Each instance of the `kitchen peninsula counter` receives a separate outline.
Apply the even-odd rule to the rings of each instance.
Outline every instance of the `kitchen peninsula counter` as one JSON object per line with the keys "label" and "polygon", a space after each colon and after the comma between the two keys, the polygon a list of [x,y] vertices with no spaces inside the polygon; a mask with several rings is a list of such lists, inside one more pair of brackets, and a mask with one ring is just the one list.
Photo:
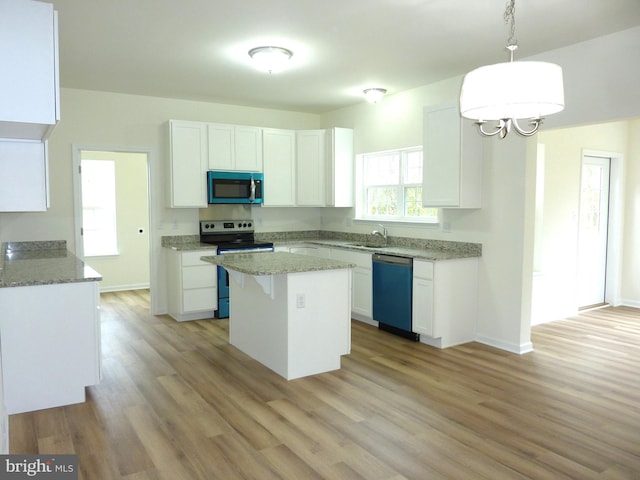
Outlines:
{"label": "kitchen peninsula counter", "polygon": [[201,260],[223,266],[229,273],[230,296],[229,343],[288,380],[339,369],[341,356],[350,353],[351,337],[351,270],[354,265],[349,263],[282,252],[261,252],[203,256]]}
{"label": "kitchen peninsula counter", "polygon": [[305,255],[282,252],[261,252],[257,253],[248,253],[228,254],[216,256],[204,256],[202,260],[242,273],[259,276],[274,275],[351,268],[355,267],[355,264]]}
{"label": "kitchen peninsula counter", "polygon": [[65,241],[47,241],[43,242],[11,242],[2,244],[0,264],[0,288],[0,308],[0,334],[2,338],[1,354],[6,412],[13,414],[85,402],[85,387],[99,383],[101,375],[99,296],[98,281],[102,280],[102,276],[67,250]]}
{"label": "kitchen peninsula counter", "polygon": [[0,288],[59,284],[66,283],[102,281],[102,276],[66,249],[66,241],[44,241],[42,242],[15,242],[3,243],[0,247],[2,255],[0,262]]}

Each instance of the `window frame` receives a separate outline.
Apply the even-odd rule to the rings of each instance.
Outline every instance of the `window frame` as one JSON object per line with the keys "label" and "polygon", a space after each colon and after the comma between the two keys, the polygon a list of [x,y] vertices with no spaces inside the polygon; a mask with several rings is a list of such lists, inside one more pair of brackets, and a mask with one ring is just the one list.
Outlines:
{"label": "window frame", "polygon": [[[81,159],[80,166],[81,170],[82,206],[82,231],[83,253],[84,257],[98,257],[115,256],[119,255],[117,212],[116,179],[116,161],[107,159]],[[110,165],[110,170],[109,175],[104,175],[99,179],[101,184],[106,181],[110,181],[110,185],[103,187],[103,192],[107,186],[110,194],[101,198],[102,204],[89,202],[86,195],[89,186],[87,182],[91,181],[89,162],[99,162],[105,165]],[[87,232],[97,232],[100,238],[110,237],[109,243],[105,245],[101,245],[102,248],[87,248],[87,241],[90,237]],[[102,228],[93,228],[86,226],[92,224],[86,220],[85,212],[97,212],[98,216],[109,217],[109,222],[101,222]],[[100,215],[100,211],[105,213]]]}
{"label": "window frame", "polygon": [[[432,225],[440,224],[440,212],[438,208],[433,208],[435,215],[427,216],[405,216],[406,208],[405,196],[408,188],[422,187],[422,181],[415,183],[405,183],[405,176],[410,153],[423,152],[422,146],[411,147],[356,155],[356,220],[383,222],[391,222]],[[366,166],[367,160],[377,157],[394,155],[398,154],[400,159],[399,172],[399,178],[397,183],[379,184],[378,187],[396,187],[396,211],[401,213],[396,215],[368,215],[368,189],[377,185],[373,184],[366,184]]]}

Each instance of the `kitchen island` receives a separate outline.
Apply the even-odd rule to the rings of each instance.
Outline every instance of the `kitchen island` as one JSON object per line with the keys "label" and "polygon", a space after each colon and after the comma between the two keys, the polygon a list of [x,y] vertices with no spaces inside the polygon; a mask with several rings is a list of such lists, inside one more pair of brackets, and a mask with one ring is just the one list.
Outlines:
{"label": "kitchen island", "polygon": [[0,245],[0,317],[1,353],[5,407],[8,414],[14,414],[83,402],[85,401],[85,387],[99,383],[101,373],[99,299],[98,283],[103,277],[66,249],[66,241],[46,241],[42,242],[8,242]]}
{"label": "kitchen island", "polygon": [[262,252],[205,256],[201,260],[225,267],[230,276],[230,299],[229,342],[234,346],[288,380],[339,369],[341,356],[350,353],[351,337],[351,269],[355,265],[339,261],[283,252]]}

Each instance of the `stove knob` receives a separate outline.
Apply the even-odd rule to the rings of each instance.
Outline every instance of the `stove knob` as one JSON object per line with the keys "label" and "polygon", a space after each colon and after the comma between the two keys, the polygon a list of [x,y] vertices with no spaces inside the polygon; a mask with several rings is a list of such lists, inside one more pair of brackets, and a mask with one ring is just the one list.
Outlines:
{"label": "stove knob", "polygon": [[249,229],[250,228],[252,227],[252,223],[250,221],[248,224]]}

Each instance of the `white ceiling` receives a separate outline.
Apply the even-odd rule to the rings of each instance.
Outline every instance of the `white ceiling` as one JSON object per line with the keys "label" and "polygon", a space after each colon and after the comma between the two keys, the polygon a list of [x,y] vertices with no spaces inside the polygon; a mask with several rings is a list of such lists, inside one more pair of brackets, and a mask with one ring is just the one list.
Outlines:
{"label": "white ceiling", "polygon": [[[386,88],[390,94],[461,74],[484,64],[502,62],[508,58],[504,49],[509,31],[503,19],[505,0],[49,0],[59,13],[60,75],[62,87],[117,92],[319,113],[362,102],[362,89],[375,86]],[[520,47],[516,59],[640,25],[640,0],[516,0],[516,35]],[[271,75],[254,70],[249,63],[248,49],[261,45],[283,46],[294,52],[289,71]],[[631,61],[638,61],[638,45],[628,51],[611,53],[629,55]]]}

